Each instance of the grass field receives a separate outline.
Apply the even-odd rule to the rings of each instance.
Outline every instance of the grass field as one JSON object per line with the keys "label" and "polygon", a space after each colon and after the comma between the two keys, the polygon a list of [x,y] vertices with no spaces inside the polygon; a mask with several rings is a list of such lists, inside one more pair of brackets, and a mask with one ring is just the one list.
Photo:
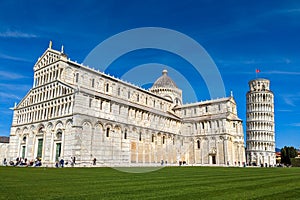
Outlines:
{"label": "grass field", "polygon": [[33,168],[5,167],[0,167],[1,182],[0,183],[0,199],[129,199],[232,199],[300,199],[300,168],[245,168],[199,167],[168,167],[149,173],[125,173],[109,168]]}

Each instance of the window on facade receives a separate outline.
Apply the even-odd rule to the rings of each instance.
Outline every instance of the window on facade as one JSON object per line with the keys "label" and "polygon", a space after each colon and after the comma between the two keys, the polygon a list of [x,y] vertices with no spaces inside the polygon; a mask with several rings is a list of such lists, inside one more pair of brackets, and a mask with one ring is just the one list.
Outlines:
{"label": "window on facade", "polygon": [[205,112],[208,112],[208,107],[206,106],[205,108]]}
{"label": "window on facade", "polygon": [[127,139],[127,129],[125,129],[124,134],[124,139]]}
{"label": "window on facade", "polygon": [[102,99],[99,99],[99,107],[101,111],[103,108],[103,103]]}
{"label": "window on facade", "polygon": [[165,136],[163,136],[162,140],[162,144],[165,144]]}
{"label": "window on facade", "polygon": [[90,98],[89,101],[89,108],[91,108],[92,104],[92,98]]}
{"label": "window on facade", "polygon": [[143,140],[142,139],[142,133],[140,131],[139,136],[139,141]]}
{"label": "window on facade", "polygon": [[110,128],[108,127],[107,126],[106,133],[106,137],[109,137]]}
{"label": "window on facade", "polygon": [[56,139],[59,140],[63,139],[62,138],[62,133],[60,132],[59,131],[56,135]]}
{"label": "window on facade", "polygon": [[91,79],[91,87],[95,88],[94,87],[95,79]]}
{"label": "window on facade", "polygon": [[184,110],[184,115],[186,115],[186,110]]}
{"label": "window on facade", "polygon": [[152,137],[151,142],[154,142],[154,135],[152,133]]}
{"label": "window on facade", "polygon": [[120,95],[120,88],[118,88],[118,93],[117,91],[119,97]]}
{"label": "window on facade", "polygon": [[145,101],[146,106],[148,103],[148,98],[146,96]]}
{"label": "window on facade", "polygon": [[25,158],[26,146],[22,146],[22,153],[21,157],[24,158]]}
{"label": "window on facade", "polygon": [[201,141],[197,140],[197,148],[200,149],[200,142]]}
{"label": "window on facade", "polygon": [[38,158],[42,158],[43,143],[43,139],[38,139],[38,143],[37,156]]}
{"label": "window on facade", "polygon": [[61,155],[61,143],[56,143],[56,154],[55,152],[56,156],[55,154],[55,160],[58,161],[59,161],[59,159]]}
{"label": "window on facade", "polygon": [[110,112],[112,112],[112,102],[110,102]]}
{"label": "window on facade", "polygon": [[79,73],[76,73],[75,78],[75,82],[78,83],[79,79]]}
{"label": "window on facade", "polygon": [[26,139],[27,139],[25,135],[22,140],[23,143],[26,143]]}
{"label": "window on facade", "polygon": [[128,91],[128,99],[130,99],[130,91]]}
{"label": "window on facade", "polygon": [[137,102],[139,102],[139,94],[137,94]]}
{"label": "window on facade", "polygon": [[109,92],[109,83],[106,83],[106,87],[105,91],[108,92]]}
{"label": "window on facade", "polygon": [[219,103],[218,108],[219,112],[221,109],[221,105]]}
{"label": "window on facade", "polygon": [[235,128],[235,123],[233,123],[233,128]]}

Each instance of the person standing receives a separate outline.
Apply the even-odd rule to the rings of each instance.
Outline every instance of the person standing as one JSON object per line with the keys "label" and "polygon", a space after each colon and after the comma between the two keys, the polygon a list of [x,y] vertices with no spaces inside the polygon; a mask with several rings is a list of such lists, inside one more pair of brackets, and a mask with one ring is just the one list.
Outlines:
{"label": "person standing", "polygon": [[63,169],[64,165],[64,161],[62,157],[60,161],[60,165]]}
{"label": "person standing", "polygon": [[3,161],[3,166],[7,166],[7,161],[5,157]]}

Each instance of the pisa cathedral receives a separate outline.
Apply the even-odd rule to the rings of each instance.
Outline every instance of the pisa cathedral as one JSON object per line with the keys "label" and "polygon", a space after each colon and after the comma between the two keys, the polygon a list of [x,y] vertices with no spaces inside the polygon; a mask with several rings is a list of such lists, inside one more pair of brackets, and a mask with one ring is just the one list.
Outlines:
{"label": "pisa cathedral", "polygon": [[233,96],[188,104],[183,104],[182,97],[182,91],[168,75],[166,69],[149,90],[144,89],[72,61],[61,51],[53,50],[51,43],[34,66],[34,85],[26,95],[14,108],[7,159],[13,161],[17,157],[30,159],[41,158],[43,165],[53,166],[56,160],[64,158],[76,157],[76,166],[90,165],[93,159],[97,158],[97,166],[140,166],[159,165],[162,161],[170,165],[176,165],[180,162],[185,162],[190,165],[241,165],[246,162],[242,121],[237,115],[237,107]]}

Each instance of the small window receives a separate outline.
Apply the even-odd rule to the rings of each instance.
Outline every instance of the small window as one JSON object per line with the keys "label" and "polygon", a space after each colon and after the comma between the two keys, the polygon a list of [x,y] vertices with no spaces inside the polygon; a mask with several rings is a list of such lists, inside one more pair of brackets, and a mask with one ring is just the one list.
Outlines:
{"label": "small window", "polygon": [[62,133],[60,132],[59,131],[56,135],[56,139],[59,140],[63,139],[62,138]]}
{"label": "small window", "polygon": [[93,79],[91,79],[91,87],[95,88],[94,87],[95,80]]}
{"label": "small window", "polygon": [[143,140],[142,139],[142,133],[140,131],[139,136],[139,141]]}
{"label": "small window", "polygon": [[130,99],[130,91],[128,91],[128,99]]}
{"label": "small window", "polygon": [[120,96],[120,88],[118,88],[118,96]]}
{"label": "small window", "polygon": [[163,138],[162,143],[165,144],[165,136],[163,136],[162,140]]}
{"label": "small window", "polygon": [[92,104],[92,98],[90,98],[89,101],[89,108],[91,108]]}
{"label": "small window", "polygon": [[106,86],[106,92],[109,92],[109,83],[107,83]]}
{"label": "small window", "polygon": [[194,108],[194,114],[198,113],[197,112],[196,108]]}
{"label": "small window", "polygon": [[106,130],[106,137],[109,137],[110,128],[108,127]]}
{"label": "small window", "polygon": [[124,134],[124,139],[127,139],[127,129],[125,129]]}
{"label": "small window", "polygon": [[201,141],[197,140],[197,148],[200,149],[200,142]]}
{"label": "small window", "polygon": [[103,106],[103,102],[100,98],[99,102],[100,100],[100,110],[102,110]]}
{"label": "small window", "polygon": [[137,102],[139,102],[140,98],[139,99],[139,94],[137,94]]}
{"label": "small window", "polygon": [[154,135],[152,133],[152,140],[150,141],[154,142]]}
{"label": "small window", "polygon": [[79,73],[76,73],[75,78],[75,82],[78,83],[79,79]]}
{"label": "small window", "polygon": [[206,105],[205,110],[207,113],[208,111],[208,107]]}

